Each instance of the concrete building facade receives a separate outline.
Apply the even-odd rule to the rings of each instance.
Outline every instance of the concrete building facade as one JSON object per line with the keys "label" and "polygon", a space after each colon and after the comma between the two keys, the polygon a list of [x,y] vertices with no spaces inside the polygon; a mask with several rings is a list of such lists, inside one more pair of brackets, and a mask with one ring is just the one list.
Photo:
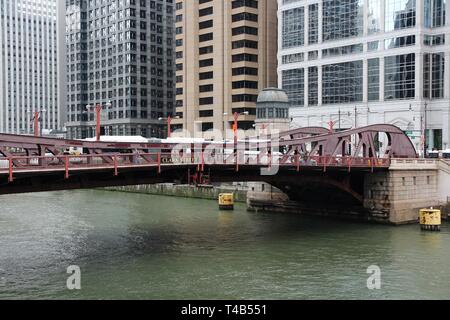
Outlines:
{"label": "concrete building facade", "polygon": [[61,20],[57,18],[60,11],[60,1],[54,0],[1,0],[0,6],[0,132],[15,134],[33,134],[35,112],[39,112],[40,124],[40,129],[57,130],[62,127],[60,106],[64,101],[64,96],[61,92],[62,88],[59,82],[60,43],[61,29],[57,27]]}
{"label": "concrete building facade", "polygon": [[88,0],[66,0],[67,97],[67,127],[69,138],[86,138],[95,136],[95,112],[87,110],[86,106],[102,105],[106,107],[102,114],[102,135],[140,135],[146,137],[165,137],[168,118],[173,112],[175,98],[174,33],[174,2],[170,0]]}
{"label": "concrete building facade", "polygon": [[256,117],[256,102],[259,91],[270,86],[277,86],[277,2],[272,0],[204,0],[198,1],[176,0],[176,94],[176,118],[173,122],[174,129],[183,129],[193,136],[212,129],[223,131],[232,128],[235,113],[239,114],[238,129],[251,129]]}
{"label": "concrete building facade", "polygon": [[431,148],[444,149],[450,148],[450,27],[449,20],[450,0],[279,0],[279,86],[287,91],[292,104],[291,111],[294,126],[300,127],[313,126],[329,127],[331,122],[336,130],[381,123],[395,124],[408,134],[419,152]]}

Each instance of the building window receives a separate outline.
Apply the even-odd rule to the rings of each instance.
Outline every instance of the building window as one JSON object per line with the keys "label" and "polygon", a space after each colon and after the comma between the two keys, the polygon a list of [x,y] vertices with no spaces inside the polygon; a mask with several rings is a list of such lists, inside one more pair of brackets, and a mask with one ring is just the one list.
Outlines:
{"label": "building window", "polygon": [[282,58],[282,62],[283,64],[287,64],[299,62],[303,62],[304,60],[304,53],[294,53],[296,54],[283,55]]}
{"label": "building window", "polygon": [[416,0],[386,0],[385,21],[385,32],[415,27],[416,23]]}
{"label": "building window", "polygon": [[305,34],[304,26],[305,22],[304,11],[304,7],[283,11],[283,19],[282,40],[282,44],[283,48],[288,48],[302,46],[304,45],[304,32]]}
{"label": "building window", "polygon": [[445,62],[445,58],[444,53],[437,53],[435,54],[424,54],[424,67],[424,90],[423,94],[425,98],[434,99],[442,99],[444,96],[444,82]]}
{"label": "building window", "polygon": [[236,22],[245,20],[246,21],[258,22],[258,15],[256,14],[251,13],[247,12],[244,12],[240,13],[232,15],[232,22]]}
{"label": "building window", "polygon": [[214,115],[214,110],[202,110],[200,111],[199,112],[199,117],[202,118],[213,117]]}
{"label": "building window", "polygon": [[285,90],[288,95],[291,104],[296,107],[304,105],[304,69],[293,69],[291,70],[286,70],[282,72],[282,86],[283,90]]}
{"label": "building window", "polygon": [[441,129],[433,129],[433,148],[437,149],[438,150],[442,150],[443,144],[443,130]]}
{"label": "building window", "polygon": [[347,55],[352,54],[359,53],[363,52],[363,44],[356,44],[352,45],[345,46],[339,47],[337,47],[325,49],[322,50],[322,56],[323,58],[337,56]]}
{"label": "building window", "polygon": [[212,97],[207,97],[203,98],[200,98],[199,101],[199,105],[210,105],[214,104],[214,98]]}
{"label": "building window", "polygon": [[245,89],[243,88],[250,89],[258,89],[258,83],[257,81],[243,80],[241,81],[236,81],[232,83],[232,88],[235,89]]}
{"label": "building window", "polygon": [[371,51],[377,51],[379,48],[379,41],[371,41],[373,42],[368,42],[368,49],[366,50]]}
{"label": "building window", "polygon": [[235,36],[243,34],[253,35],[257,36],[258,34],[258,28],[256,28],[248,26],[241,26],[232,29],[232,35]]}
{"label": "building window", "polygon": [[202,42],[209,41],[213,40],[213,33],[206,33],[208,34],[203,34],[199,35],[199,42]]}
{"label": "building window", "polygon": [[354,61],[350,62],[336,64],[332,64],[323,66],[323,104],[334,104],[354,102],[362,101],[363,91],[363,61]]}
{"label": "building window", "polygon": [[240,94],[236,95],[233,95],[232,97],[232,101],[233,103],[244,102],[256,102],[257,100],[257,95],[245,94]]}
{"label": "building window", "polygon": [[437,35],[424,35],[424,45],[429,46],[435,46],[444,45],[445,43],[445,34],[441,34]]}
{"label": "building window", "polygon": [[309,5],[309,24],[308,43],[310,44],[314,44],[318,43],[318,33],[319,29],[318,12],[318,5],[317,3],[315,4]]}
{"label": "building window", "polygon": [[213,84],[209,84],[207,85],[203,85],[199,86],[199,92],[202,93],[207,92],[211,92],[215,89],[214,88]]}
{"label": "building window", "polygon": [[232,49],[246,48],[257,49],[258,49],[258,43],[259,42],[246,39],[244,39],[242,40],[233,41],[232,44]]}
{"label": "building window", "polygon": [[427,28],[431,28],[440,27],[445,25],[446,11],[446,0],[424,0],[424,26]]}
{"label": "building window", "polygon": [[368,30],[368,34],[371,35],[377,33],[381,31],[381,20],[382,16],[381,9],[381,1],[385,1],[383,0],[368,0]]}
{"label": "building window", "polygon": [[380,68],[379,59],[377,58],[375,59],[369,59],[368,62],[368,100],[371,101],[378,101],[380,98]]}
{"label": "building window", "polygon": [[410,35],[408,36],[398,37],[385,40],[385,48],[388,49],[399,48],[401,47],[412,46],[416,44],[416,36],[414,35]]}
{"label": "building window", "polygon": [[318,105],[318,67],[309,67],[308,72],[308,104],[312,106]]}
{"label": "building window", "polygon": [[415,96],[415,54],[409,54],[387,57],[385,59],[385,100],[413,99]]}
{"label": "building window", "polygon": [[258,8],[258,1],[254,0],[233,0],[232,5],[232,9],[234,9],[246,6],[246,7],[257,8]]}
{"label": "building window", "polygon": [[345,1],[337,0],[323,0],[323,41],[330,41],[363,35],[363,6],[364,0],[349,0]]}
{"label": "building window", "polygon": [[202,123],[202,132],[206,132],[212,130],[213,130],[214,126],[214,124],[209,122],[207,123]]}

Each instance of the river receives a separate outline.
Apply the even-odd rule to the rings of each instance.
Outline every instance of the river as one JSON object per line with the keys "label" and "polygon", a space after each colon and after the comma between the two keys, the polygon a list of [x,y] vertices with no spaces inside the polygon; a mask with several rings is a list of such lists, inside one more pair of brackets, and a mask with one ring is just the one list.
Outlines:
{"label": "river", "polygon": [[[244,204],[238,204],[234,212],[219,212],[216,201],[210,201],[91,190],[5,196],[0,197],[0,299],[401,299],[421,299],[450,298],[450,229],[448,224],[444,224],[440,233],[424,232],[416,225],[396,227],[310,217],[288,214],[248,213]],[[67,268],[73,264],[81,268],[81,290],[69,291],[66,286]],[[367,289],[367,267],[377,265],[381,271],[381,290]]]}

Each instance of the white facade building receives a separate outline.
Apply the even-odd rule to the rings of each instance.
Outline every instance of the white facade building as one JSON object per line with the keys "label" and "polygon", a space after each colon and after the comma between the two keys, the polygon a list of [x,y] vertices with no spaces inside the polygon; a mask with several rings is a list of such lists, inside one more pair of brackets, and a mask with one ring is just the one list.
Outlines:
{"label": "white facade building", "polygon": [[316,126],[329,127],[331,122],[336,130],[382,123],[395,124],[410,136],[418,151],[435,148],[450,149],[450,0],[279,0],[279,86],[288,92],[292,105],[290,112],[294,127]]}
{"label": "white facade building", "polygon": [[30,134],[34,133],[33,122],[34,112],[40,111],[41,129],[61,129],[59,112],[60,97],[65,97],[58,92],[65,86],[58,84],[59,68],[59,61],[58,38],[62,29],[58,28],[59,0],[0,0],[0,7],[0,132],[4,133],[25,134]]}

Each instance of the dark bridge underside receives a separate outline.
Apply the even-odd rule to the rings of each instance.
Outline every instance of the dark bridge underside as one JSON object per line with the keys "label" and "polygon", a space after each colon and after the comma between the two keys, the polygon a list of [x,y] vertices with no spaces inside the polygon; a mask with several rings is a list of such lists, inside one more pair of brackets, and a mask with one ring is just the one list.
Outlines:
{"label": "dark bridge underside", "polygon": [[[291,167],[287,168],[281,167],[279,173],[274,176],[261,176],[261,166],[242,166],[237,173],[234,166],[211,166],[205,168],[205,174],[209,175],[212,183],[244,181],[259,182],[266,182],[285,192],[292,200],[304,202],[322,202],[357,204],[361,205],[364,197],[363,190],[365,174],[374,174],[368,169],[353,169],[351,173],[343,168],[328,168],[327,173],[319,168],[303,168],[299,173]],[[167,183],[174,183],[187,184],[189,180],[189,174],[195,174],[197,167],[192,165],[172,166],[163,166],[160,174],[157,167],[145,168],[137,168],[121,169],[119,175],[115,176],[109,169],[92,171],[86,170],[81,170],[77,172],[71,172],[69,179],[65,179],[64,172],[43,172],[38,175],[34,173],[16,172],[13,183],[8,183],[8,178],[6,174],[0,175],[0,195],[64,190],[87,189],[107,187]],[[386,169],[377,168],[375,172]]]}

